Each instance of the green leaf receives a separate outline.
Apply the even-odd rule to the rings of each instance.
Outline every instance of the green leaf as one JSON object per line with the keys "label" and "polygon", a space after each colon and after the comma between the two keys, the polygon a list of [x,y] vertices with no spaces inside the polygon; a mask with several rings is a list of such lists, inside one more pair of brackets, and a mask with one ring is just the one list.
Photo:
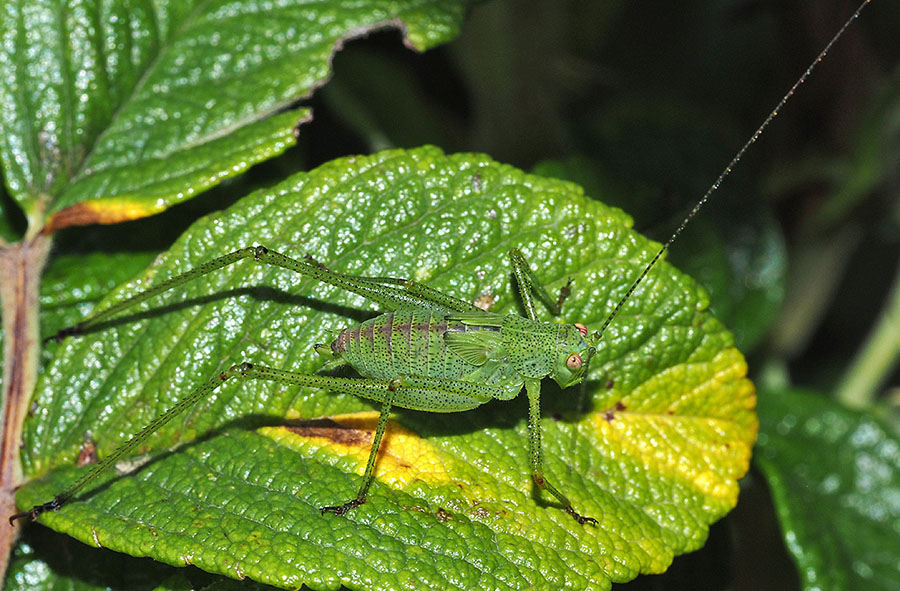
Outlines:
{"label": "green leaf", "polygon": [[[408,411],[395,413],[368,503],[344,516],[322,515],[319,508],[355,495],[377,413],[371,403],[351,396],[251,382],[228,385],[153,437],[143,451],[159,451],[203,435],[202,441],[121,465],[130,476],[111,479],[58,512],[45,514],[40,521],[86,542],[160,560],[285,587],[398,588],[413,584],[443,588],[609,589],[610,583],[665,570],[674,555],[700,548],[712,523],[733,508],[756,433],[755,400],[744,362],[722,325],[706,310],[707,298],[694,282],[665,263],[656,266],[608,330],[590,369],[590,412],[580,413],[577,391],[543,386],[543,435],[547,478],[567,494],[579,511],[600,521],[598,527],[579,525],[552,500],[536,492],[530,478],[525,397],[450,416]],[[455,296],[490,305],[493,311],[518,313],[506,252],[519,246],[551,293],[574,280],[562,317],[598,328],[659,246],[631,231],[627,215],[589,199],[573,184],[529,175],[476,154],[445,155],[433,147],[338,160],[246,198],[228,210],[199,221],[135,281],[114,292],[104,305],[230,250],[256,243],[299,257],[307,253],[334,269],[354,274],[411,277]],[[313,347],[374,310],[364,299],[277,269],[263,268],[248,260],[189,284],[93,334],[67,340],[39,383],[33,419],[27,424],[23,459],[30,475],[72,464],[87,438],[95,440],[101,457],[209,377],[242,359],[308,373],[321,368]],[[66,468],[21,489],[17,502],[23,507],[48,500],[80,471]]]}
{"label": "green leaf", "polygon": [[[40,287],[41,325],[41,337],[45,338],[55,334],[58,330],[76,323],[90,313],[96,303],[114,287],[132,277],[149,263],[153,255],[149,253],[126,253],[94,253],[86,255],[66,255],[52,259],[43,275]],[[41,367],[45,366],[52,359],[57,347],[53,342],[45,344],[41,351]],[[4,335],[0,328],[0,344]]]}
{"label": "green leaf", "polygon": [[28,528],[22,535],[13,551],[5,577],[3,588],[7,591],[186,591],[273,591],[273,587],[245,580],[239,581],[188,569],[178,569],[145,559],[137,559],[123,554],[88,546],[68,537],[44,528]]}
{"label": "green leaf", "polygon": [[763,392],[760,397],[761,429],[756,460],[766,477],[774,499],[788,550],[793,554],[805,590],[891,590],[900,588],[900,535],[900,437],[872,416],[845,408],[822,395],[787,389]]}
{"label": "green leaf", "polygon": [[0,86],[0,158],[11,194],[34,226],[48,225],[50,229],[93,223],[109,223],[151,215],[185,200],[294,144],[296,124],[309,115],[305,109],[279,113],[328,78],[330,56],[343,40],[383,26],[403,27],[409,43],[421,50],[454,37],[465,8],[465,1],[371,0],[353,3],[292,1],[263,5],[253,1],[147,3],[136,1],[108,4],[97,1],[61,3],[7,2],[0,17],[0,78],[6,82]]}

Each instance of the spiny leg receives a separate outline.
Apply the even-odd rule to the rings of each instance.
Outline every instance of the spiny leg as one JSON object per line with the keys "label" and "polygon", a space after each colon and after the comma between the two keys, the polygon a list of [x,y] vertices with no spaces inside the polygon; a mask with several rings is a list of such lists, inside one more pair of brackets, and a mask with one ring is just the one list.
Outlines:
{"label": "spiny leg", "polygon": [[564,301],[570,294],[571,279],[561,290],[558,298],[554,301],[543,285],[534,273],[524,256],[518,248],[514,248],[509,251],[510,260],[524,308],[528,317],[532,320],[538,320],[534,302],[533,295],[537,296],[554,317],[559,315]]}
{"label": "spiny leg", "polygon": [[103,322],[140,303],[178,286],[209,274],[247,258],[251,258],[260,263],[280,267],[360,295],[379,305],[387,311],[410,307],[461,312],[479,312],[478,307],[409,280],[383,277],[359,277],[332,271],[310,257],[306,260],[292,258],[262,246],[243,248],[217,258],[164,281],[95,314],[73,326],[62,329],[47,339],[60,341],[67,336],[83,334],[86,330]]}
{"label": "spiny leg", "polygon": [[395,392],[402,389],[407,396],[438,396],[454,402],[456,407],[444,409],[448,412],[476,407],[495,397],[499,390],[488,386],[453,381],[447,382],[425,378],[400,378],[393,380],[323,376],[302,374],[244,362],[230,367],[208,381],[153,421],[50,501],[33,507],[30,511],[16,514],[10,517],[10,522],[30,516],[33,520],[46,511],[59,509],[90,483],[166,424],[216,391],[223,384],[234,377],[266,380],[284,384],[321,388],[343,393],[351,394],[383,403],[382,409],[365,476],[355,501],[348,502],[340,513],[363,503],[371,481],[375,458],[388,418]]}
{"label": "spiny leg", "polygon": [[252,247],[254,259],[258,262],[280,267],[299,274],[308,276],[320,281],[360,295],[379,305],[385,311],[415,308],[462,312],[481,311],[477,307],[412,281],[404,279],[384,277],[363,277],[332,271],[315,261],[303,260],[292,258],[262,246]]}
{"label": "spiny leg", "polygon": [[529,432],[531,463],[533,480],[537,486],[548,491],[562,503],[566,512],[572,516],[580,524],[590,523],[597,524],[597,520],[590,517],[583,516],[576,512],[567,497],[545,479],[543,472],[543,465],[540,419],[540,408],[539,404],[540,392],[540,380],[530,379],[525,382],[529,405]]}
{"label": "spiny leg", "polygon": [[224,383],[234,377],[268,380],[286,384],[317,387],[383,401],[387,400],[390,393],[389,389],[391,382],[386,380],[358,379],[300,374],[251,364],[246,362],[232,366],[206,382],[170,409],[158,417],[96,465],[93,469],[81,477],[50,501],[36,506],[29,511],[16,514],[10,517],[10,523],[17,519],[31,516],[32,520],[46,511],[58,509],[69,501],[87,485],[138,446],[150,436],[182,413],[213,393]]}

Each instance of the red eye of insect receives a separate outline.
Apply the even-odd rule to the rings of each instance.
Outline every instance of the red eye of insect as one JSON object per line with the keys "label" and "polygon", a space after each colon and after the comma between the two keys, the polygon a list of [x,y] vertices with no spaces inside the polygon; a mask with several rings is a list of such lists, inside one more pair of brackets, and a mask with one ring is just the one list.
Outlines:
{"label": "red eye of insect", "polygon": [[574,325],[577,330],[583,335],[581,336],[587,336],[588,331],[587,326],[581,323],[575,323]]}
{"label": "red eye of insect", "polygon": [[567,357],[566,362],[566,367],[573,371],[578,369],[582,366],[583,362],[581,357],[578,353],[572,353]]}

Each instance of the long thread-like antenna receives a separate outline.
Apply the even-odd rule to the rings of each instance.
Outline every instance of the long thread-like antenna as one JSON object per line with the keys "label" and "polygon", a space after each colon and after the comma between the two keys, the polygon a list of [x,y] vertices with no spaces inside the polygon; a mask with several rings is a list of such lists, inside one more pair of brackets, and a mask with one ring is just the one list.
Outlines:
{"label": "long thread-like antenna", "polygon": [[872,0],[864,0],[842,26],[783,97],[750,138],[741,148],[702,197],[687,215],[665,244],[660,249],[633,283],[626,293],[618,302],[599,330],[594,333],[594,343],[598,342],[605,331],[618,314],[625,303],[659,260],[681,234],[685,228],[708,201],[750,147],[760,136],[794,94],[798,87],[804,83],[818,64],[822,61],[836,41],[843,35],[845,31],[860,14],[863,9]]}

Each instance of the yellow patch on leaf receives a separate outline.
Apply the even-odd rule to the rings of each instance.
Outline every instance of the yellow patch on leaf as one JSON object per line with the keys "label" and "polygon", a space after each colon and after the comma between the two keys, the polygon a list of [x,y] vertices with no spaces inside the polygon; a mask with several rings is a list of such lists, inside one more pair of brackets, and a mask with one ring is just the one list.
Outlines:
{"label": "yellow patch on leaf", "polygon": [[[306,422],[298,425],[262,428],[259,432],[281,444],[306,455],[324,452],[335,457],[344,458],[351,456],[357,459],[356,471],[360,476],[364,473],[379,415],[375,410],[356,413],[332,416],[327,419]],[[393,421],[389,421],[384,435],[375,468],[375,478],[396,488],[404,489],[415,480],[431,485],[449,482],[450,478],[440,453],[436,448],[413,432]]]}
{"label": "yellow patch on leaf", "polygon": [[711,361],[675,366],[651,378],[624,397],[609,411],[592,414],[591,423],[604,446],[636,461],[661,476],[685,483],[729,508],[736,503],[739,489],[737,482],[748,470],[750,457],[758,426],[754,409],[756,400],[754,386],[746,377],[746,365],[738,350],[731,348],[722,351]]}

